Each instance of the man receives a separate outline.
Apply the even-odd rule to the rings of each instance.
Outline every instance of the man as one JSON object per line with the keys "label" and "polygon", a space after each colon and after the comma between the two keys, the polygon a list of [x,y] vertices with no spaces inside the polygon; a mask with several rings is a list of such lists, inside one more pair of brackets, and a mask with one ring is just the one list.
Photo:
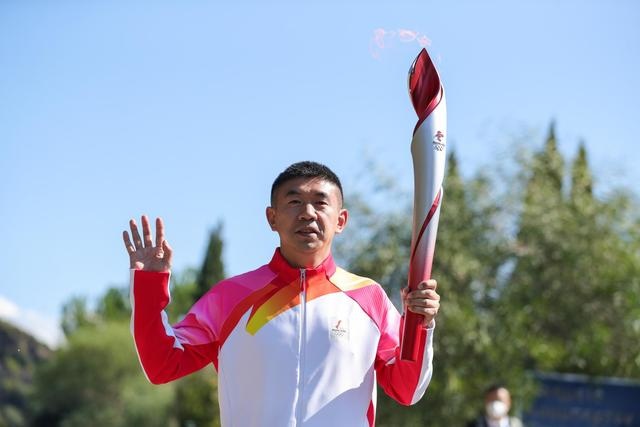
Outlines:
{"label": "man", "polygon": [[163,310],[169,302],[168,288],[172,251],[164,236],[164,226],[161,219],[156,220],[155,246],[147,217],[142,217],[142,239],[134,221],[130,221],[133,244],[126,230],[122,235],[129,255],[132,274],[132,331],[143,370],[152,383],[164,383],[188,374],[212,362],[218,372],[219,400],[222,426],[349,426],[374,426],[376,380],[390,396],[403,404],[413,404],[422,397],[431,378],[434,319],[440,307],[434,279],[420,284],[419,290],[402,293],[407,308],[424,316],[420,358],[417,362],[399,361],[399,331],[401,318],[380,286],[370,279],[354,275],[336,266],[331,253],[332,239],[346,228],[349,213],[343,207],[343,194],[339,178],[326,166],[313,162],[300,162],[290,166],[275,179],[271,192],[271,205],[265,210],[269,227],[279,234],[280,244],[269,263],[255,270],[221,281],[197,301],[182,321],[171,327]]}
{"label": "man", "polygon": [[496,384],[489,387],[485,392],[484,396],[485,410],[485,414],[468,424],[468,427],[523,427],[522,423],[518,418],[509,416],[508,414],[511,407],[511,396],[507,388],[501,385]]}

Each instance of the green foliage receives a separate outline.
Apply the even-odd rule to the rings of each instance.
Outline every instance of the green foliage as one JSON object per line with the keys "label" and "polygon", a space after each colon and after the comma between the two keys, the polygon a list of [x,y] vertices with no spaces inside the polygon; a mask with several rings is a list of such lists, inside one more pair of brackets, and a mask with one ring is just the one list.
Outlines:
{"label": "green foliage", "polygon": [[86,297],[73,297],[68,302],[63,305],[62,312],[61,328],[67,337],[73,334],[77,329],[94,324],[95,320],[87,305]]}
{"label": "green foliage", "polygon": [[128,289],[120,289],[112,287],[108,289],[99,302],[97,310],[97,313],[100,318],[111,321],[125,320],[129,319],[131,311]]}
{"label": "green foliage", "polygon": [[18,427],[27,425],[29,396],[32,390],[33,377],[37,365],[50,356],[51,352],[46,346],[36,341],[33,337],[0,319],[0,426]]}
{"label": "green foliage", "polygon": [[4,404],[0,406],[0,427],[15,427],[26,426],[26,420],[23,411],[17,407],[13,405]]}
{"label": "green foliage", "polygon": [[141,372],[127,323],[111,321],[78,329],[69,337],[66,345],[57,351],[49,361],[38,369],[36,377],[36,388],[33,399],[35,413],[33,426],[75,426],[86,425],[89,419],[94,425],[111,426],[128,426],[132,425],[163,426],[176,424],[169,411],[173,396],[173,388],[157,387],[149,384]]}
{"label": "green foliage", "polygon": [[588,164],[586,149],[584,143],[580,143],[578,154],[572,165],[571,172],[571,179],[570,200],[575,209],[579,210],[587,208],[591,202],[593,197],[593,193],[592,189],[593,185],[593,181]]}
{"label": "green foliage", "polygon": [[637,229],[628,225],[633,223],[631,198],[622,195],[606,198],[596,198],[593,194],[591,174],[588,165],[586,152],[582,145],[571,168],[571,188],[556,188],[557,182],[545,168],[544,153],[538,154],[533,161],[541,167],[532,170],[527,188],[513,259],[515,266],[508,280],[498,313],[514,340],[514,349],[535,369],[576,372],[594,375],[640,376],[640,361],[637,357],[640,332],[637,326],[640,285],[640,262],[638,241],[628,237],[637,235]]}
{"label": "green foliage", "polygon": [[223,228],[220,222],[210,233],[209,240],[205,256],[197,280],[197,288],[193,298],[196,300],[206,293],[211,287],[220,281],[225,278],[224,266],[222,259],[223,245],[222,232]]}
{"label": "green foliage", "polygon": [[211,368],[208,367],[179,380],[176,385],[176,400],[177,416],[180,421],[180,426],[216,427],[220,426],[220,420],[219,408],[217,398],[217,378],[212,375]]}
{"label": "green foliage", "polygon": [[[52,358],[38,369],[32,400],[31,426],[57,426],[72,427],[89,425],[110,426],[182,426],[215,427],[219,425],[219,413],[217,401],[217,378],[210,368],[206,368],[188,377],[167,385],[154,386],[147,381],[140,366],[129,328],[129,320],[131,311],[127,289],[111,288],[99,299],[95,313],[89,310],[85,298],[74,298],[64,306],[63,321],[68,340],[64,346],[57,350]],[[167,308],[172,323],[180,320],[194,302],[193,295],[196,285],[197,270],[190,269],[174,274],[172,281],[172,302]]]}
{"label": "green foliage", "polygon": [[170,322],[174,323],[178,321],[185,315],[196,300],[194,297],[197,287],[197,280],[198,270],[190,268],[178,273],[172,273],[171,282],[171,301],[166,310],[168,314]]}

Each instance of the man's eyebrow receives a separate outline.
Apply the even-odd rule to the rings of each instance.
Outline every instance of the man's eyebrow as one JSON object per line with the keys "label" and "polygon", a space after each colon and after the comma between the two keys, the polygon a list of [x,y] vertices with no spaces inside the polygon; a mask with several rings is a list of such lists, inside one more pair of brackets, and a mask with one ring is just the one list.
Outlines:
{"label": "man's eyebrow", "polygon": [[285,197],[292,196],[298,196],[302,193],[300,191],[293,189],[290,190],[286,192]]}
{"label": "man's eyebrow", "polygon": [[[303,195],[301,191],[294,189],[290,189],[285,195],[285,197],[294,196],[298,196]],[[323,191],[318,191],[313,194],[313,195],[317,197],[324,198],[329,198],[329,194]]]}
{"label": "man's eyebrow", "polygon": [[323,191],[319,191],[314,194],[314,195],[321,198],[329,198],[329,194]]}

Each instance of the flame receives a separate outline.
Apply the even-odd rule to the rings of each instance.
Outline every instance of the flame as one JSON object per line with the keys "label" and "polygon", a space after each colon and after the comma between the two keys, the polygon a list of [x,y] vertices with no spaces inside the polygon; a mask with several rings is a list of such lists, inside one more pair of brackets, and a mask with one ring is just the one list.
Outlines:
{"label": "flame", "polygon": [[425,48],[431,45],[431,40],[424,35],[420,35],[417,39],[418,44],[422,47]]}
{"label": "flame", "polygon": [[397,33],[400,40],[400,41],[405,42],[410,42],[414,41],[418,37],[418,33],[416,31],[405,29],[399,29]]}
{"label": "flame", "polygon": [[384,44],[384,39],[386,32],[387,31],[381,28],[377,28],[379,29],[374,30],[374,36],[373,41],[376,45],[378,47],[381,49],[384,48],[385,42]]}
{"label": "flame", "polygon": [[373,32],[373,36],[370,42],[370,51],[373,58],[379,59],[381,54],[382,50],[389,49],[393,46],[393,41],[397,38],[400,42],[407,43],[416,42],[420,47],[424,48],[431,45],[431,40],[426,35],[414,30],[404,28],[395,30],[391,30],[383,28],[376,28]]}

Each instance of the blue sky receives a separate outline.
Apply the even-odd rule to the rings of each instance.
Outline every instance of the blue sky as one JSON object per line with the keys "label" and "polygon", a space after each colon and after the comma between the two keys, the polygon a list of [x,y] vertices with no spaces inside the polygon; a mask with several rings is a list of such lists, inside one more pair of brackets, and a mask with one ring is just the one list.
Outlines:
{"label": "blue sky", "polygon": [[[638,148],[640,83],[640,7],[636,1],[472,1],[242,2],[171,1],[109,2],[7,0],[0,4],[0,219],[1,248],[0,315],[38,333],[43,339],[54,340],[61,305],[74,295],[95,299],[111,285],[125,285],[128,263],[120,236],[129,218],[144,213],[165,218],[168,239],[175,251],[175,271],[200,264],[209,230],[220,220],[224,223],[226,269],[231,275],[259,266],[269,258],[277,241],[263,219],[271,183],[276,174],[296,160],[311,159],[327,163],[342,177],[348,194],[366,175],[366,159],[372,159],[409,190],[412,182],[409,145],[415,118],[406,90],[406,74],[424,39],[443,79],[447,96],[450,146],[456,150],[465,175],[508,162],[509,142],[527,135],[533,150],[541,143],[550,121],[555,118],[561,151],[571,158],[583,139],[600,189],[620,185],[638,191],[640,152]],[[407,40],[399,30],[411,30],[416,38]],[[384,29],[383,48],[373,39]]]}

